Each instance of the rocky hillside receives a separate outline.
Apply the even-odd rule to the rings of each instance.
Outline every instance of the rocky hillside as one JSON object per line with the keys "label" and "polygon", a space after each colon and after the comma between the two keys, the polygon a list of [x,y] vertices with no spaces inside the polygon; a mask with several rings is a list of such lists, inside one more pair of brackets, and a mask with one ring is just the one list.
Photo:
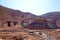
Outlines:
{"label": "rocky hillside", "polygon": [[21,19],[22,18],[40,18],[38,16],[31,14],[33,13],[27,12],[23,12],[18,10],[14,10],[0,5],[0,16],[2,16],[6,18],[6,17],[17,18]]}
{"label": "rocky hillside", "polygon": [[15,21],[16,21],[20,23],[24,20],[24,22],[27,18],[28,20],[27,19],[28,23],[32,23],[30,22],[34,21],[34,17],[36,19],[42,18],[40,17],[44,18],[45,17],[47,19],[54,19],[58,20],[60,17],[60,12],[52,12],[45,14],[41,16],[37,16],[29,12],[24,12],[17,10],[11,9],[0,5],[0,19],[4,19],[4,23],[5,25],[6,21],[12,21],[10,22]]}
{"label": "rocky hillside", "polygon": [[49,12],[43,15],[40,16],[47,18],[45,19],[49,19],[60,20],[60,12]]}

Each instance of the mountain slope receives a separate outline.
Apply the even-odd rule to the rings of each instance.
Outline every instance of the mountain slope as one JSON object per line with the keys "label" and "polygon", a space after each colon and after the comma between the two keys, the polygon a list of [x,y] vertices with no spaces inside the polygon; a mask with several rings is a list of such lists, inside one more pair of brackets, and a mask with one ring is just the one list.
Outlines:
{"label": "mountain slope", "polygon": [[39,18],[39,17],[29,12],[23,12],[18,10],[14,10],[3,6],[1,4],[0,6],[0,16],[7,18],[7,17],[12,18],[17,18],[19,19],[26,18],[24,19],[29,18]]}
{"label": "mountain slope", "polygon": [[60,20],[60,12],[49,12],[43,15],[40,15],[43,17],[47,19],[49,19]]}

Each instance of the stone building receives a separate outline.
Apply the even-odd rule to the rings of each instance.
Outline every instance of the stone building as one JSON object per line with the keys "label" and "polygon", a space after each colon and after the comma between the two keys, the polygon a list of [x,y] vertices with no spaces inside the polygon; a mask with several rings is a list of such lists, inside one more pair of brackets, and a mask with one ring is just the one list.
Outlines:
{"label": "stone building", "polygon": [[1,17],[3,18],[0,17],[0,27],[20,27],[20,20],[16,18],[17,19],[10,17],[12,18],[8,17],[3,17],[5,18]]}

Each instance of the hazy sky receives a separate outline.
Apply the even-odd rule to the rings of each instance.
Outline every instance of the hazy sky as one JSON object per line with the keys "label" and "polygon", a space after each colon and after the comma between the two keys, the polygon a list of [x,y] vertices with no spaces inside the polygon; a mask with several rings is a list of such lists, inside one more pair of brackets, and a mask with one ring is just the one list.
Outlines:
{"label": "hazy sky", "polygon": [[60,11],[60,0],[0,0],[0,4],[7,7],[15,9],[18,9],[24,12],[30,12],[36,15],[40,15],[48,12],[56,11]]}

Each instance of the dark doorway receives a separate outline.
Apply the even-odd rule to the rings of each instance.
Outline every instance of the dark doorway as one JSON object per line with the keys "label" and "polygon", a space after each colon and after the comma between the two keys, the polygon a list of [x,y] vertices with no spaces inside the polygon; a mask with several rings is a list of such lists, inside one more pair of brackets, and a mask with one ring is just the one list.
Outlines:
{"label": "dark doorway", "polygon": [[14,22],[14,26],[18,24],[18,22]]}
{"label": "dark doorway", "polygon": [[8,28],[9,27],[11,26],[11,22],[9,21],[7,21]]}

